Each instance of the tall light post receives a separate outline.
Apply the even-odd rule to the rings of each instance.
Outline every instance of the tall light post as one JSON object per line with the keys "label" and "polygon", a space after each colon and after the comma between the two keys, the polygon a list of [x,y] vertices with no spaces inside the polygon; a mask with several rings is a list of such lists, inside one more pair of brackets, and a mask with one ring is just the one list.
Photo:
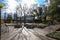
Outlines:
{"label": "tall light post", "polygon": [[[0,21],[1,21],[1,9],[4,6],[2,4],[0,4]],[[0,32],[1,32],[1,31]],[[1,33],[0,33],[1,34]],[[0,36],[1,37],[1,36]]]}
{"label": "tall light post", "polygon": [[33,17],[33,20],[31,28],[32,28],[35,18],[35,14],[30,15]]}
{"label": "tall light post", "polygon": [[1,9],[3,6],[0,2],[0,21],[1,19]]}

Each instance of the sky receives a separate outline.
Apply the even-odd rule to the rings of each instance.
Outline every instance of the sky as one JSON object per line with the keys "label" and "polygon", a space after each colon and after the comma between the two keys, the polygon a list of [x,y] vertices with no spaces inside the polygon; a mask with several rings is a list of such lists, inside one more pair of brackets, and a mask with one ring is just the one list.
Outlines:
{"label": "sky", "polygon": [[[28,4],[26,5],[30,7],[31,4],[35,4],[36,3],[42,5],[43,5],[44,1],[45,0],[7,0],[8,2],[8,6],[12,9],[14,9],[14,6],[15,8],[19,1],[20,2],[26,4]],[[0,0],[0,3],[3,3],[4,0]]]}
{"label": "sky", "polygon": [[[44,0],[7,0],[8,2],[8,6],[7,4],[8,8],[8,9],[5,10],[9,13],[12,12],[16,11],[15,10],[17,4],[18,6],[18,2],[20,2],[27,5],[29,8],[31,5],[32,4],[37,4],[35,3],[42,5],[43,5]],[[0,3],[4,3],[5,2],[2,2],[6,0],[1,1],[3,0],[0,0]]]}
{"label": "sky", "polygon": [[[8,8],[6,10],[7,13],[12,13],[10,12],[14,13],[15,11],[16,5],[19,3],[17,2],[22,2],[23,4],[27,4],[27,5],[29,8],[31,4],[35,4],[36,3],[42,5],[43,5],[44,0],[7,0],[8,2]],[[5,0],[1,1],[3,0],[0,0],[0,3],[5,3],[3,1]],[[4,12],[5,11],[1,12],[4,13]]]}
{"label": "sky", "polygon": [[[13,11],[16,8],[16,6],[18,4],[18,2],[24,3],[23,4],[26,4],[29,7],[31,6],[31,4],[35,4],[36,2],[37,4],[43,5],[44,0],[7,0],[8,1],[8,6],[9,6],[7,10],[9,9],[10,11]],[[0,0],[0,3],[2,3],[4,1]],[[11,10],[10,9],[11,9]]]}
{"label": "sky", "polygon": [[[44,0],[33,0],[35,1],[39,4],[43,4]],[[16,0],[18,2],[23,0]],[[28,0],[28,1],[29,1],[30,0]]]}
{"label": "sky", "polygon": [[37,0],[38,4],[43,4],[44,0]]}
{"label": "sky", "polygon": [[[39,3],[37,4],[43,4],[44,0],[33,0]],[[23,0],[21,0],[14,0],[18,2],[21,1]],[[0,0],[0,3],[2,3],[2,0]]]}

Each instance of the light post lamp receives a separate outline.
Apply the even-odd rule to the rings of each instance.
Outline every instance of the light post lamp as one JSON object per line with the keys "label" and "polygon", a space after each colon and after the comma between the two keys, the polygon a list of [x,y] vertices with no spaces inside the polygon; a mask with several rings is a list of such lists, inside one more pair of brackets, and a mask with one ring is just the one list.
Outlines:
{"label": "light post lamp", "polygon": [[35,18],[35,14],[32,14],[33,20],[33,22]]}
{"label": "light post lamp", "polygon": [[0,8],[4,7],[3,6],[0,2]]}
{"label": "light post lamp", "polygon": [[[1,9],[4,6],[2,4],[0,4],[0,21],[1,21]],[[1,32],[1,31],[0,32]],[[1,33],[0,33],[1,34]],[[1,36],[0,36],[1,37]]]}
{"label": "light post lamp", "polygon": [[31,28],[33,28],[33,24],[35,19],[35,14],[32,14],[33,20]]}

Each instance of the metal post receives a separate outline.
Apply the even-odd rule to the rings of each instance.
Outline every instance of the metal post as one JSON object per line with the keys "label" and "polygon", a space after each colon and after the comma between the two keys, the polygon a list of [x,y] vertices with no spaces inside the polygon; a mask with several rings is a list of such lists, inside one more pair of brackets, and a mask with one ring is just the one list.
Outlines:
{"label": "metal post", "polygon": [[[1,20],[1,9],[3,6],[2,4],[0,4],[0,20]],[[0,35],[2,34],[0,33]],[[0,32],[1,32],[1,31]],[[1,36],[0,36],[1,37]]]}
{"label": "metal post", "polygon": [[[1,7],[0,9],[0,21],[1,19]],[[0,35],[1,35],[1,29],[0,31]],[[2,36],[0,36],[0,37],[1,37]]]}
{"label": "metal post", "polygon": [[0,9],[0,21],[1,19],[1,7]]}

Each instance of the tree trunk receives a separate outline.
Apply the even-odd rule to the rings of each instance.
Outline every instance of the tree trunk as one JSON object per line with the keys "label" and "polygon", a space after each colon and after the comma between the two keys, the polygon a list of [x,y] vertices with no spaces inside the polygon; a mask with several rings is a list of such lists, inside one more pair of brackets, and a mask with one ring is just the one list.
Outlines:
{"label": "tree trunk", "polygon": [[46,23],[46,15],[44,18],[44,22]]}

